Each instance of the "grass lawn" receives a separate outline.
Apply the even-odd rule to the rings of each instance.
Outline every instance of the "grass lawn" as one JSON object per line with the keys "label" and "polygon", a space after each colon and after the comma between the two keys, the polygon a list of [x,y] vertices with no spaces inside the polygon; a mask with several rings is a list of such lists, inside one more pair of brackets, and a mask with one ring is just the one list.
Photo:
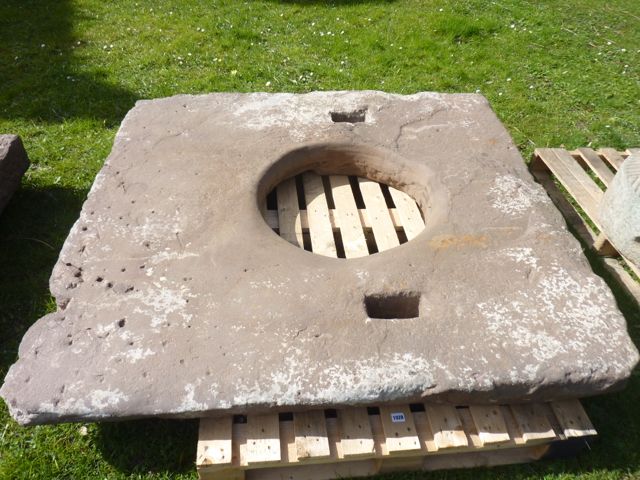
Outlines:
{"label": "grass lawn", "polygon": [[[68,231],[99,168],[107,154],[120,121],[137,99],[216,91],[306,91],[337,89],[376,89],[407,94],[418,91],[479,92],[485,94],[527,158],[536,146],[640,146],[640,1],[634,0],[529,0],[417,0],[379,1],[173,0],[102,1],[94,0],[1,0],[0,5],[0,132],[21,134],[33,164],[20,190],[0,218],[0,380],[16,357],[21,336],[38,317],[56,307],[48,292],[48,277]],[[5,405],[0,401],[0,479],[29,478],[195,478],[196,422],[154,421],[20,428],[10,419]],[[399,474],[388,478],[640,479],[640,375],[636,372],[625,392],[585,401],[587,409],[601,435],[590,451],[571,460],[542,462],[523,466],[429,474]],[[628,298],[615,291],[635,342],[640,343],[640,314]],[[591,258],[595,270],[603,274],[597,259]]]}

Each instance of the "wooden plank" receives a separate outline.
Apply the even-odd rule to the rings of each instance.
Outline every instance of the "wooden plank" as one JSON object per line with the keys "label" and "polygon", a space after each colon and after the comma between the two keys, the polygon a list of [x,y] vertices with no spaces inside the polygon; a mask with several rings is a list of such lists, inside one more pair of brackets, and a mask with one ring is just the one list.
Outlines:
{"label": "wooden plank", "polygon": [[616,149],[610,148],[599,148],[598,153],[602,155],[609,164],[617,171],[622,165],[624,159]]}
{"label": "wooden plank", "polygon": [[[265,219],[270,228],[275,229],[279,228],[278,212],[274,210],[266,210]],[[364,209],[358,209],[358,214],[362,225],[364,229],[371,229],[372,227],[368,212]],[[396,230],[402,229],[402,222],[395,208],[390,208],[388,211]],[[339,231],[339,226],[336,211],[335,209],[329,209],[329,216],[332,228],[335,232]],[[300,211],[300,224],[303,232],[308,231],[309,225],[307,215],[307,211],[304,209]]]}
{"label": "wooden plank", "polygon": [[251,415],[247,416],[247,436],[246,459],[247,465],[274,462],[279,462],[281,458],[279,430],[279,419],[278,414],[267,414],[265,415]]}
{"label": "wooden plank", "polygon": [[332,194],[335,206],[334,216],[339,227],[346,258],[354,258],[366,256],[369,254],[365,237],[351,185],[347,176],[337,175],[333,175],[329,177]]}
{"label": "wooden plank", "polygon": [[[497,449],[465,451],[459,453],[455,452],[444,455],[429,456],[424,459],[422,470],[431,471],[449,469],[455,469],[485,467],[525,463],[538,460],[546,454],[549,448],[548,444],[521,448]],[[474,478],[473,473],[469,477]]]}
{"label": "wooden plank", "polygon": [[380,416],[386,440],[386,446],[389,454],[402,453],[409,451],[417,451],[421,450],[421,443],[418,437],[412,415],[409,406],[384,406],[380,407]]}
{"label": "wooden plank", "polygon": [[[540,149],[543,150],[550,150],[551,154],[547,160],[550,161],[555,165],[560,167],[576,180],[593,199],[599,202],[602,197],[604,192],[602,190],[585,171],[580,165],[578,161],[573,157],[564,149],[557,148],[555,149]],[[549,165],[552,171],[551,165]]]}
{"label": "wooden plank", "polygon": [[336,247],[329,215],[329,211],[322,178],[318,175],[311,172],[303,173],[303,181],[304,193],[306,202],[312,250],[315,253],[331,257],[337,257]]}
{"label": "wooden plank", "polygon": [[578,148],[576,152],[585,162],[589,167],[607,187],[613,179],[614,174],[595,151],[589,148]]}
{"label": "wooden plank", "polygon": [[359,177],[358,179],[361,193],[370,219],[372,228],[378,251],[381,252],[400,245],[399,240],[388,210],[380,185],[375,182]]}
{"label": "wooden plank", "polygon": [[565,187],[595,224],[600,228],[598,220],[598,205],[604,193],[578,164],[574,158],[564,149],[537,149],[536,152],[557,178],[560,183]]}
{"label": "wooden plank", "polygon": [[325,419],[328,440],[330,452],[330,457],[325,461],[334,462],[344,459],[344,453],[341,440],[339,420],[336,418],[331,417]]}
{"label": "wooden plank", "polygon": [[421,445],[422,449],[428,452],[435,452],[439,449],[434,439],[434,436],[427,418],[426,412],[423,411],[413,412],[414,423]]}
{"label": "wooden plank", "polygon": [[237,468],[232,467],[223,469],[212,469],[204,467],[202,468],[198,468],[198,476],[199,480],[245,480],[245,471]]}
{"label": "wooden plank", "polygon": [[277,201],[278,207],[277,216],[279,232],[280,236],[289,242],[303,249],[303,241],[301,221],[296,187],[295,178],[291,178],[281,183],[277,188]]}
{"label": "wooden plank", "polygon": [[640,155],[640,148],[628,148],[626,151],[627,155]]}
{"label": "wooden plank", "polygon": [[389,452],[386,445],[386,438],[382,424],[381,418],[379,414],[369,415],[369,419],[371,427],[372,432],[372,436],[374,440],[374,447],[376,451],[376,456],[389,456]]}
{"label": "wooden plank", "polygon": [[366,408],[362,407],[353,408],[338,410],[338,417],[340,422],[342,434],[341,442],[343,453],[345,457],[369,457],[375,455],[375,447],[368,413]]}
{"label": "wooden plank", "polygon": [[426,414],[434,436],[435,443],[439,449],[458,447],[467,447],[468,441],[457,413],[455,407],[448,405],[429,404],[425,406]]}
{"label": "wooden plank", "polygon": [[522,435],[515,419],[509,407],[505,405],[500,405],[499,407],[501,412],[507,428],[507,432],[511,440],[509,443],[499,445],[509,448],[513,446],[514,447],[524,447],[526,443],[522,436]]}
{"label": "wooden plank", "polygon": [[230,465],[232,462],[232,428],[233,416],[226,416],[218,418],[201,418],[199,424],[199,433],[197,447],[197,457],[196,464],[199,466],[219,466]]}
{"label": "wooden plank", "polygon": [[479,438],[483,445],[504,443],[510,440],[505,422],[501,412],[498,406],[487,406],[471,405],[469,409],[478,432]]}
{"label": "wooden plank", "polygon": [[556,207],[561,212],[567,223],[573,227],[577,236],[587,245],[592,245],[596,237],[594,231],[589,227],[578,213],[573,205],[569,203],[565,193],[560,190],[556,185],[553,179],[552,173],[536,152],[533,156],[530,165],[530,170],[534,177],[544,188]]}
{"label": "wooden plank", "polygon": [[500,442],[486,443],[480,438],[480,434],[470,410],[470,407],[460,407],[456,408],[457,413],[461,421],[463,429],[467,436],[468,443],[469,447],[459,447],[456,451],[480,450],[484,451],[496,449],[513,448],[519,446],[524,446],[524,442],[517,431],[517,428],[509,411],[501,406],[496,406],[501,414],[506,427],[506,433],[509,439]]}
{"label": "wooden plank", "polygon": [[528,444],[547,441],[551,441],[556,439],[556,435],[551,425],[547,419],[546,414],[539,404],[523,404],[519,405],[511,405],[510,409],[516,422],[524,442]]}
{"label": "wooden plank", "polygon": [[566,400],[562,401],[550,402],[550,405],[561,427],[563,428],[564,434],[567,438],[576,437],[593,436],[598,434],[593,426],[579,400]]}
{"label": "wooden plank", "polygon": [[293,413],[294,422],[295,440],[298,460],[303,460],[315,457],[330,457],[330,451],[325,420],[324,411],[318,410],[313,411],[299,412]]}
{"label": "wooden plank", "polygon": [[[479,436],[475,423],[468,407],[456,407],[456,413],[461,422],[462,428],[467,437],[468,447],[459,447],[458,450],[460,451],[472,449],[479,449],[483,448],[483,443]],[[492,445],[490,448],[494,448]]]}
{"label": "wooden plank", "polygon": [[285,464],[294,463],[294,464],[298,462],[297,450],[294,425],[293,420],[285,420],[279,422],[280,447],[281,451],[281,463]]}
{"label": "wooden plank", "polygon": [[424,230],[425,225],[419,209],[415,201],[408,195],[401,191],[389,186],[388,188],[401,220],[403,228],[408,240],[415,238],[420,233]]}
{"label": "wooden plank", "polygon": [[379,472],[380,464],[379,460],[371,459],[369,460],[359,460],[336,463],[320,464],[297,464],[293,466],[289,466],[285,465],[280,467],[246,471],[246,480],[328,480],[348,478],[366,477],[374,475]]}
{"label": "wooden plank", "polygon": [[245,467],[247,466],[246,456],[247,450],[247,423],[233,423],[232,428],[232,454],[233,458],[232,462],[234,466]]}

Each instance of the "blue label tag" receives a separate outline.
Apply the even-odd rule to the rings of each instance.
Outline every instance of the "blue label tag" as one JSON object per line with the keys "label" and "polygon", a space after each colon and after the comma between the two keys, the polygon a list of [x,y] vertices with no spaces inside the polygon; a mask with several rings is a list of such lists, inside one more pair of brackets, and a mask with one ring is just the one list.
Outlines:
{"label": "blue label tag", "polygon": [[398,413],[391,413],[391,419],[393,423],[400,423],[405,422],[405,417],[404,413],[400,412]]}

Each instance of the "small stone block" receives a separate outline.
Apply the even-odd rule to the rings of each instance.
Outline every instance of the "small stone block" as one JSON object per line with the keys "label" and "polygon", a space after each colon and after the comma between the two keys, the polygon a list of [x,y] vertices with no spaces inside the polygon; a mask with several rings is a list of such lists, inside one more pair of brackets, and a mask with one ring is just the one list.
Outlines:
{"label": "small stone block", "polygon": [[0,213],[8,203],[11,197],[18,188],[22,177],[28,168],[30,163],[26,152],[19,136],[7,134],[0,135]]}

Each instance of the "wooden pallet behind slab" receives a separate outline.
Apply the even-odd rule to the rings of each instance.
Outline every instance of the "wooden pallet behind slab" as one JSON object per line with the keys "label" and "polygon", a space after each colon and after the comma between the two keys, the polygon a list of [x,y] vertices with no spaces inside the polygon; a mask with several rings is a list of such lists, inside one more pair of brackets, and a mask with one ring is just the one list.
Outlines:
{"label": "wooden pallet behind slab", "polygon": [[[640,153],[640,149],[629,149],[623,152],[610,148],[602,148],[597,151],[589,148],[580,148],[571,152],[560,148],[541,148],[534,151],[530,167],[532,174],[545,188],[552,199],[567,221],[586,244],[605,257],[621,257],[628,268],[640,278],[640,267],[623,258],[600,232],[600,222],[598,216],[599,205],[605,191],[625,159],[632,153]],[[604,258],[605,266],[640,304],[640,284],[630,276],[616,258]],[[553,181],[553,176],[562,185],[573,199],[573,203],[569,202]],[[576,206],[580,208],[589,219],[591,224],[579,215]]]}
{"label": "wooden pallet behind slab", "polygon": [[429,470],[519,463],[540,459],[551,451],[554,445],[581,442],[597,434],[578,399],[558,402],[515,405],[457,407],[432,404],[351,408],[297,412],[286,414],[277,413],[201,419],[196,463],[199,476],[202,480],[255,479],[319,480],[372,475],[389,471],[406,470]]}

